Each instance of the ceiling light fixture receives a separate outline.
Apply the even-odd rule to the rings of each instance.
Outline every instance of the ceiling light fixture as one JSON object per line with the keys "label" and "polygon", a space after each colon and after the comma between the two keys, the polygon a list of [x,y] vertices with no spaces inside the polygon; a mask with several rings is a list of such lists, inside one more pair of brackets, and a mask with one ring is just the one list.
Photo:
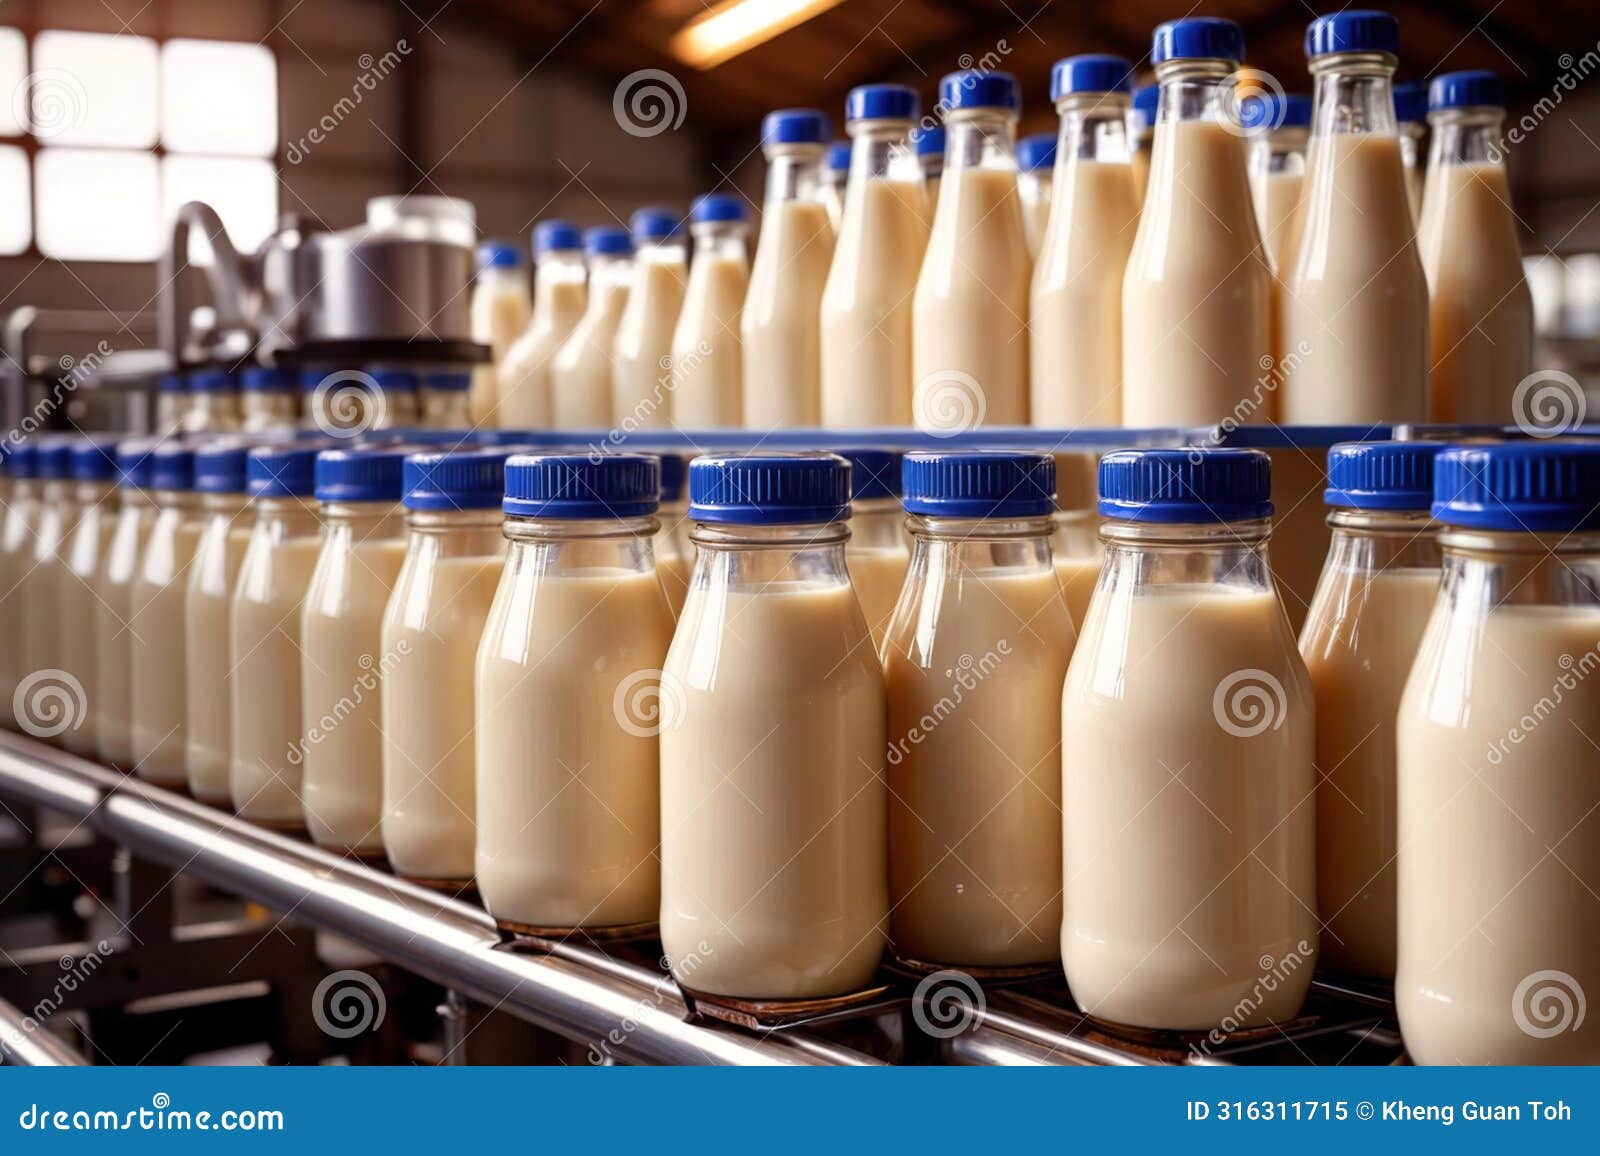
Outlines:
{"label": "ceiling light fixture", "polygon": [[710,69],[783,33],[840,4],[843,0],[726,0],[690,21],[672,37],[669,47],[674,56],[700,71]]}

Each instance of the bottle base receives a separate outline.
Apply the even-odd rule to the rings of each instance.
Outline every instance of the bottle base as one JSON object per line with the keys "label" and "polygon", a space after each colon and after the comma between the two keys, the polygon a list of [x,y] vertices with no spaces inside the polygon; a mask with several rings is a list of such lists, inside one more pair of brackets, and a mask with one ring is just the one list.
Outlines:
{"label": "bottle base", "polygon": [[998,983],[1025,983],[1040,979],[1059,977],[1062,973],[1059,959],[1038,963],[1014,965],[975,965],[952,963],[934,963],[915,959],[901,955],[893,955],[888,965],[891,969],[902,972],[914,978],[920,978],[944,972],[959,972],[977,980],[986,980]]}
{"label": "bottle base", "polygon": [[838,1016],[856,1016],[873,1004],[882,1002],[886,1009],[897,1001],[891,994],[891,983],[880,973],[867,988],[834,996],[793,999],[753,999],[702,992],[677,983],[692,1018],[698,1016],[753,1030],[771,1030]]}
{"label": "bottle base", "polygon": [[527,941],[536,944],[555,944],[578,936],[598,944],[623,944],[656,939],[659,927],[656,921],[604,926],[561,926],[539,925],[496,919],[496,926],[503,940]]}

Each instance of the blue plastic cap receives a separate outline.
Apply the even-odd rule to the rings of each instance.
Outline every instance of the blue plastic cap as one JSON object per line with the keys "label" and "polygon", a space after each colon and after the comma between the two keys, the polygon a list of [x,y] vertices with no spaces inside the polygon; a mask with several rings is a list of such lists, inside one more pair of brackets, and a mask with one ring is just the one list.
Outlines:
{"label": "blue plastic cap", "polygon": [[851,496],[850,465],[846,459],[830,453],[775,453],[698,457],[689,465],[690,517],[696,521],[750,525],[783,525],[833,522],[849,518]]}
{"label": "blue plastic cap", "polygon": [[636,245],[665,241],[679,234],[682,226],[681,214],[669,208],[658,206],[647,206],[634,212],[629,220],[632,237]]}
{"label": "blue plastic cap", "polygon": [[1254,520],[1272,515],[1270,459],[1263,451],[1248,449],[1166,449],[1117,451],[1103,456],[1099,469],[1099,512],[1106,517],[1132,521],[1189,524]]}
{"label": "blue plastic cap", "polygon": [[1083,54],[1060,60],[1052,67],[1050,89],[1052,102],[1058,101],[1064,96],[1081,93],[1126,93],[1130,91],[1133,65],[1123,57],[1106,54]]}
{"label": "blue plastic cap", "polygon": [[1283,94],[1266,89],[1248,94],[1239,101],[1238,114],[1240,126],[1250,132],[1270,131],[1284,127],[1308,127],[1311,123],[1313,107],[1312,97],[1301,94]]}
{"label": "blue plastic cap", "polygon": [[520,247],[508,242],[497,240],[490,240],[479,244],[477,251],[477,263],[479,268],[517,269],[521,263],[521,254]]}
{"label": "blue plastic cap", "polygon": [[660,467],[660,502],[664,504],[681,501],[686,487],[688,460],[677,452],[664,452],[659,455]]}
{"label": "blue plastic cap", "polygon": [[289,444],[254,448],[248,453],[246,468],[246,491],[251,498],[285,498],[314,496],[315,486],[315,463],[320,447],[301,444]]}
{"label": "blue plastic cap", "polygon": [[1344,10],[1312,19],[1307,28],[1304,45],[1306,57],[1311,58],[1346,52],[1377,52],[1397,56],[1399,52],[1399,29],[1397,20],[1389,13],[1371,10]]}
{"label": "blue plastic cap", "polygon": [[439,392],[465,393],[470,390],[472,378],[469,371],[431,371],[421,375],[420,382],[423,389]]}
{"label": "blue plastic cap", "polygon": [[6,476],[21,479],[30,479],[37,476],[37,465],[38,451],[34,444],[24,441],[12,445],[7,451],[4,462]]}
{"label": "blue plastic cap", "polygon": [[503,511],[510,516],[557,519],[615,519],[641,517],[657,511],[660,491],[660,462],[653,454],[615,453],[594,458],[587,454],[518,454],[508,459],[505,465]]}
{"label": "blue plastic cap", "polygon": [[1055,509],[1055,459],[1049,454],[1024,451],[987,451],[944,452],[926,451],[905,454],[903,466],[903,499],[906,512],[919,515],[960,518],[1021,518],[1049,516]]}
{"label": "blue plastic cap", "polygon": [[1497,74],[1489,70],[1469,70],[1444,74],[1434,78],[1429,86],[1428,97],[1428,111],[1485,106],[1503,107],[1505,102],[1503,85]]}
{"label": "blue plastic cap", "polygon": [[849,168],[852,149],[850,142],[845,141],[836,143],[829,148],[826,157],[827,168],[834,173],[847,173]]}
{"label": "blue plastic cap", "polygon": [[1234,21],[1211,17],[1191,17],[1164,22],[1156,27],[1152,36],[1151,63],[1157,65],[1173,59],[1213,59],[1240,62],[1245,59],[1244,30]]}
{"label": "blue plastic cap", "polygon": [[504,494],[504,468],[508,454],[504,450],[475,448],[454,451],[411,454],[405,460],[403,470],[403,505],[410,510],[446,512],[450,511],[499,508]]}
{"label": "blue plastic cap", "polygon": [[225,392],[237,388],[237,379],[228,371],[221,369],[208,369],[191,373],[188,377],[188,389],[193,392]]}
{"label": "blue plastic cap", "polygon": [[1328,506],[1358,509],[1405,511],[1428,511],[1433,497],[1434,459],[1446,447],[1440,442],[1373,442],[1338,444],[1329,449],[1327,460],[1328,485],[1324,492],[1324,500]]}
{"label": "blue plastic cap", "polygon": [[159,443],[151,439],[143,438],[120,441],[116,449],[116,466],[119,485],[125,488],[148,488],[151,478],[151,454]]}
{"label": "blue plastic cap", "polygon": [[186,374],[174,372],[160,374],[156,381],[158,391],[164,393],[178,393],[185,392],[187,388]]}
{"label": "blue plastic cap", "polygon": [[945,130],[941,126],[921,127],[914,135],[914,147],[916,155],[920,158],[933,156],[942,157],[945,152],[946,142]]}
{"label": "blue plastic cap", "polygon": [[615,226],[596,226],[586,230],[584,234],[584,252],[588,257],[607,256],[630,256],[633,250],[632,239],[627,229]]}
{"label": "blue plastic cap", "polygon": [[78,442],[73,448],[71,470],[73,479],[83,482],[100,482],[113,480],[116,475],[116,443],[104,439],[90,438]]}
{"label": "blue plastic cap", "polygon": [[736,194],[710,193],[696,198],[691,205],[691,223],[736,222],[744,222],[749,218],[743,199]]}
{"label": "blue plastic cap", "polygon": [[1055,162],[1057,138],[1054,133],[1032,135],[1018,140],[1016,148],[1017,162],[1020,171],[1030,172],[1053,167]]}
{"label": "blue plastic cap", "polygon": [[1512,442],[1447,449],[1435,458],[1432,514],[1439,522],[1468,528],[1519,532],[1568,532],[1600,529],[1600,443],[1553,441]]}
{"label": "blue plastic cap", "polygon": [[534,226],[532,248],[535,259],[551,252],[562,251],[576,251],[582,249],[582,235],[577,226],[563,219],[554,219],[539,222]]}
{"label": "blue plastic cap", "polygon": [[404,460],[412,451],[402,446],[325,450],[317,455],[314,468],[314,495],[319,502],[399,502],[402,494]]}
{"label": "blue plastic cap", "polygon": [[35,463],[36,477],[46,480],[67,480],[71,473],[72,453],[75,437],[57,435],[43,438],[38,442]]}
{"label": "blue plastic cap", "polygon": [[791,144],[824,144],[831,141],[833,135],[831,122],[825,113],[814,109],[781,109],[767,114],[762,121],[760,132],[760,141],[763,148]]}
{"label": "blue plastic cap", "polygon": [[1159,105],[1159,85],[1150,85],[1137,89],[1132,95],[1132,107],[1144,120],[1146,124],[1151,125],[1155,123]]}
{"label": "blue plastic cap", "polygon": [[1428,104],[1428,85],[1424,82],[1419,81],[1396,85],[1393,90],[1396,121],[1400,123],[1425,123]]}
{"label": "blue plastic cap", "polygon": [[940,81],[940,102],[949,112],[973,109],[1001,109],[1020,114],[1021,102],[1020,91],[1015,77],[1008,73],[965,70],[948,74]]}
{"label": "blue plastic cap", "polygon": [[194,458],[194,490],[201,493],[228,494],[243,494],[247,487],[247,459],[250,446],[235,443],[210,446],[197,451]]}
{"label": "blue plastic cap", "polygon": [[368,375],[382,392],[413,393],[421,387],[421,376],[413,370],[384,368],[368,371]]}
{"label": "blue plastic cap", "polygon": [[920,112],[920,100],[916,91],[908,86],[896,84],[868,84],[852,88],[847,95],[845,106],[845,117],[847,122],[867,120],[915,120]]}
{"label": "blue plastic cap", "polygon": [[150,488],[154,490],[189,491],[194,487],[194,452],[192,448],[181,445],[168,443],[157,448],[151,453]]}
{"label": "blue plastic cap", "polygon": [[898,498],[902,491],[903,452],[896,450],[872,449],[852,449],[837,451],[851,463],[852,501]]}
{"label": "blue plastic cap", "polygon": [[253,366],[240,371],[239,380],[240,387],[247,391],[293,391],[299,382],[295,371],[286,367],[270,366],[271,367]]}

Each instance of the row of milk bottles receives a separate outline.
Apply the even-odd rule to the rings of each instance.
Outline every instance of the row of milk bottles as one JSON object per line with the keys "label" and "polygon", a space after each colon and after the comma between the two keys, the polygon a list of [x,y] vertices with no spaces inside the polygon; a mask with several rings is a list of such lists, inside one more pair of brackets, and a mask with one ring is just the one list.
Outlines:
{"label": "row of milk bottles", "polygon": [[[1396,93],[1398,23],[1384,12],[1348,11],[1312,21],[1306,39],[1314,96],[1285,97],[1242,72],[1243,35],[1232,21],[1192,17],[1159,26],[1151,53],[1160,84],[1129,103],[1130,62],[1114,56],[1069,57],[1053,69],[1051,90],[1062,120],[1056,141],[1015,144],[1019,87],[1005,73],[957,72],[941,81],[942,157],[931,180],[918,155],[935,135],[910,88],[875,84],[852,90],[846,104],[849,156],[842,198],[830,177],[828,117],[811,109],[773,112],[762,125],[768,179],[754,261],[746,261],[747,210],[737,195],[708,194],[690,212],[693,264],[673,212],[654,209],[635,215],[633,235],[607,226],[581,234],[565,222],[544,222],[534,233],[538,288],[530,306],[525,276],[493,276],[479,287],[481,334],[502,358],[493,388],[480,391],[477,418],[519,428],[918,427],[942,432],[994,425],[1153,427],[1214,424],[1508,423],[1516,386],[1532,369],[1532,319],[1499,140],[1504,94],[1492,73],[1452,73]],[[1425,183],[1418,159],[1423,111],[1434,128]],[[502,246],[490,269],[518,260]]]}
{"label": "row of milk bottles", "polygon": [[[1062,966],[1077,1004],[1099,1019],[1150,1030],[1224,1033],[1294,1018],[1316,967],[1394,985],[1410,1053],[1429,1063],[1595,1061],[1595,1034],[1551,1012],[1600,983],[1591,947],[1600,935],[1600,794],[1587,737],[1599,726],[1600,453],[1586,442],[1349,444],[1329,453],[1331,549],[1298,645],[1271,577],[1270,461],[1250,450],[1119,450],[1098,465],[1099,559],[1081,550],[1082,523],[1060,515],[1053,458],[1030,452],[809,453],[696,458],[683,504],[681,458],[461,451],[49,441],[8,455],[0,542],[6,721],[266,825],[305,829],[324,848],[387,861],[400,875],[459,891],[475,885],[508,931],[624,936],[656,924],[680,982],[710,996],[785,1004],[846,999],[870,985],[886,947],[906,965],[993,977]],[[89,724],[45,726],[33,700],[43,670],[86,690]]]}
{"label": "row of milk bottles", "polygon": [[160,436],[232,433],[262,434],[295,429],[313,430],[336,436],[355,428],[362,430],[403,427],[448,430],[470,426],[473,373],[454,367],[416,368],[376,365],[360,370],[249,365],[238,370],[216,365],[161,375],[157,378],[153,430]]}

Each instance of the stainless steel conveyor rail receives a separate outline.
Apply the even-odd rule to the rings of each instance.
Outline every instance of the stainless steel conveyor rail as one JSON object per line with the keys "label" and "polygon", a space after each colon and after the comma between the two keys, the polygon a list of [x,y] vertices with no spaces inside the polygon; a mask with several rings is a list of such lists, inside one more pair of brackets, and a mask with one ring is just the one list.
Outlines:
{"label": "stainless steel conveyor rail", "polygon": [[84,1066],[84,1060],[80,1055],[48,1030],[29,1021],[20,1010],[4,999],[0,999],[0,1063],[15,1066]]}
{"label": "stainless steel conveyor rail", "polygon": [[134,853],[298,920],[354,940],[391,963],[578,1043],[604,1042],[609,1053],[622,1061],[664,1064],[797,1065],[876,1065],[882,1061],[804,1031],[788,1030],[763,1035],[713,1023],[689,1022],[678,990],[663,975],[581,946],[566,945],[552,955],[507,951],[486,912],[263,829],[25,737],[0,732],[0,797],[64,814]]}

